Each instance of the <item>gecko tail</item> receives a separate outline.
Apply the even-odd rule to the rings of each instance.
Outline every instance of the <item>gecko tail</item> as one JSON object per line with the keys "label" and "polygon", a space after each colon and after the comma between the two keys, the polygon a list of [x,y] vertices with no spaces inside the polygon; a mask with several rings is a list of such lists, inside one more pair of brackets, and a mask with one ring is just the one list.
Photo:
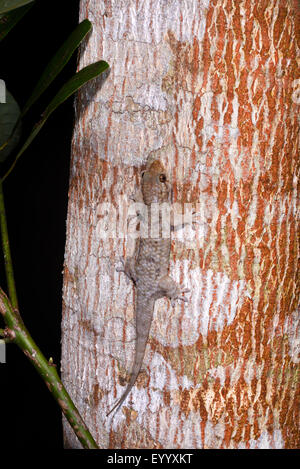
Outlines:
{"label": "gecko tail", "polygon": [[125,400],[133,387],[138,375],[138,373],[134,373],[134,375],[132,375],[129,383],[124,393],[121,397],[112,408],[106,415],[107,417],[114,411],[116,411],[117,412],[122,405]]}
{"label": "gecko tail", "polygon": [[150,329],[154,308],[154,300],[151,298],[145,298],[145,296],[137,294],[136,318],[141,318],[144,320],[137,319],[136,326],[137,338],[136,336],[135,356],[132,370],[130,379],[126,389],[121,397],[112,408],[105,416],[109,416],[112,412],[116,411],[120,408],[130,392],[134,386],[141,369],[144,357],[145,351]]}
{"label": "gecko tail", "polygon": [[105,416],[109,416],[113,411],[117,412],[131,391],[135,384],[139,374],[142,366],[145,349],[148,336],[148,332],[145,336],[139,337],[138,341],[138,345],[137,349],[135,353],[135,358],[133,368],[129,382],[126,389],[121,397],[112,408]]}
{"label": "gecko tail", "polygon": [[113,413],[115,411],[117,412],[122,405],[128,394],[126,391],[124,394],[116,403],[112,408],[106,415],[107,418],[111,413]]}

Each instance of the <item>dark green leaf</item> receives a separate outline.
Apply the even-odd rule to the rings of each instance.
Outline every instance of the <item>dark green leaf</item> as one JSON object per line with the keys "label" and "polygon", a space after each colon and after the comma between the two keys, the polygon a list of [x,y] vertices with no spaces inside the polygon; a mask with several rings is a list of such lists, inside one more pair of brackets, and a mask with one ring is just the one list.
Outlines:
{"label": "dark green leaf", "polygon": [[9,11],[16,9],[34,1],[35,0],[0,0],[0,14],[6,13]]}
{"label": "dark green leaf", "polygon": [[46,89],[59,73],[69,60],[73,53],[86,35],[91,30],[92,26],[90,21],[86,19],[79,24],[60,48],[48,64],[27,102],[26,103],[22,112],[22,117]]}
{"label": "dark green leaf", "polygon": [[106,61],[100,61],[89,65],[78,72],[61,88],[57,94],[50,103],[43,114],[41,120],[36,124],[31,133],[19,151],[12,165],[8,171],[3,178],[2,181],[8,176],[14,167],[17,161],[30,144],[34,139],[41,129],[52,112],[70,96],[78,90],[82,86],[90,80],[94,78],[104,72],[109,66]]}
{"label": "dark green leaf", "polygon": [[18,143],[20,138],[21,130],[21,124],[19,123],[15,129],[12,136],[11,134],[20,115],[20,109],[17,103],[11,94],[6,90],[6,103],[0,103],[0,161],[3,162],[9,155],[13,150]]}
{"label": "dark green leaf", "polygon": [[25,6],[9,12],[0,17],[0,42],[8,33],[19,21],[32,7],[33,3]]}
{"label": "dark green leaf", "polygon": [[84,68],[78,72],[62,87],[46,109],[43,118],[44,116],[48,117],[55,109],[71,95],[87,82],[92,79],[104,72],[109,66],[106,61],[99,61],[89,65]]}

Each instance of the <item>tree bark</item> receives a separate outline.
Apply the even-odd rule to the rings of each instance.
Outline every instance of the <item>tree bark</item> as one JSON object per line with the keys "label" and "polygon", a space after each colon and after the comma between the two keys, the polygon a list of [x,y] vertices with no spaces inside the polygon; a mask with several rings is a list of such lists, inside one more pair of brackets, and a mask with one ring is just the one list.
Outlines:
{"label": "tree bark", "polygon": [[[111,69],[106,79],[85,87],[78,95],[72,153],[64,276],[62,334],[62,365],[63,381],[101,448],[299,448],[299,405],[297,401],[299,362],[299,297],[297,217],[298,134],[299,100],[297,96],[297,3],[292,0],[120,0],[81,0],[80,19],[89,18],[95,27],[80,55],[80,68],[100,58],[109,62]],[[119,227],[115,237],[104,239],[99,228],[104,218],[103,203],[108,203],[109,227],[114,226],[121,205],[128,206],[130,195],[139,181],[139,174],[149,157],[158,158],[164,163],[172,179],[174,202],[193,203],[201,217],[193,238],[185,227],[182,236],[173,237],[169,275],[191,289],[188,303],[172,307],[167,299],[157,300],[142,373],[120,411],[111,419],[106,414],[125,389],[134,353],[134,287],[125,275],[115,270],[119,257],[131,255],[132,243]],[[65,422],[65,443],[67,447],[78,448],[79,444]]]}

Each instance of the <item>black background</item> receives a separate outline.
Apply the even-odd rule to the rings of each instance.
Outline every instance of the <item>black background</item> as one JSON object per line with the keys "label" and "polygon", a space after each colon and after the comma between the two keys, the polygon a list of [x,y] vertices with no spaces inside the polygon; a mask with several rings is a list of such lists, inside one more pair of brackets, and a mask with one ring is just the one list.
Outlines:
{"label": "black background", "polygon": [[[4,183],[4,188],[8,225],[20,311],[26,325],[46,357],[53,357],[54,363],[60,365],[60,335],[62,278],[68,193],[70,150],[74,116],[73,107],[73,96],[53,113],[41,132],[20,159],[12,173]],[[6,364],[0,364],[0,395],[1,449],[12,447],[16,449],[63,449],[61,417],[61,412],[42,380],[24,355],[14,344],[6,346]],[[5,80],[7,88],[14,96],[22,107],[47,63],[78,23],[79,0],[38,0],[31,10],[0,44],[0,78]],[[73,58],[29,114],[24,126],[24,137],[29,132],[50,100],[59,88],[76,71],[77,55],[76,51]],[[248,456],[264,455],[270,456],[270,452],[242,451],[233,454]],[[0,284],[7,292],[2,257],[0,264]],[[204,454],[192,450],[202,461]],[[104,459],[113,452],[101,452]],[[9,453],[9,461],[15,459],[15,453]],[[8,166],[0,167],[2,176]],[[222,450],[213,455],[226,456]],[[206,455],[211,458],[213,452],[205,451]],[[287,452],[282,452],[283,457],[287,457]],[[76,452],[76,456],[87,453]]]}
{"label": "black background", "polygon": [[[4,183],[4,190],[8,225],[20,311],[26,325],[35,340],[47,358],[51,356],[56,364],[60,365],[60,336],[62,281],[69,174],[70,149],[74,116],[73,108],[74,98],[70,98],[54,112],[40,133],[20,159],[14,170]],[[17,346],[11,344],[6,346],[6,364],[0,364],[1,403],[1,447],[28,448],[62,448],[62,431],[60,410],[42,380]],[[47,63],[78,23],[79,0],[60,1],[44,0],[37,2],[0,44],[0,78],[5,80],[6,86],[22,107]],[[76,51],[72,59],[53,83],[49,89],[31,110],[25,123],[23,136],[25,137],[62,84],[76,71],[77,57]],[[1,286],[7,291],[1,250]],[[0,170],[2,176],[7,165]]]}

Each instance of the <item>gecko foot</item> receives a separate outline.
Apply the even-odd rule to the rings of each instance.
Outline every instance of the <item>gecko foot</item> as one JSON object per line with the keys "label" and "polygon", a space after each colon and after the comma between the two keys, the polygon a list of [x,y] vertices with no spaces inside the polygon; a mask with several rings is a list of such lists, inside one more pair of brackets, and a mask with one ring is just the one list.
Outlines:
{"label": "gecko foot", "polygon": [[119,259],[119,261],[122,265],[118,267],[116,267],[116,271],[119,272],[125,272],[125,261],[123,256],[122,255]]}
{"label": "gecko foot", "polygon": [[176,300],[180,300],[184,302],[188,302],[188,299],[182,295],[185,293],[191,292],[190,291],[190,289],[186,288],[184,288],[180,293],[179,295],[173,298],[171,298],[171,304],[173,308],[174,304],[175,306]]}
{"label": "gecko foot", "polygon": [[196,212],[196,210],[193,210],[192,213],[192,221],[191,226],[194,231],[198,230],[197,229],[197,226],[207,226],[207,224],[203,219],[203,213],[199,212]]}

